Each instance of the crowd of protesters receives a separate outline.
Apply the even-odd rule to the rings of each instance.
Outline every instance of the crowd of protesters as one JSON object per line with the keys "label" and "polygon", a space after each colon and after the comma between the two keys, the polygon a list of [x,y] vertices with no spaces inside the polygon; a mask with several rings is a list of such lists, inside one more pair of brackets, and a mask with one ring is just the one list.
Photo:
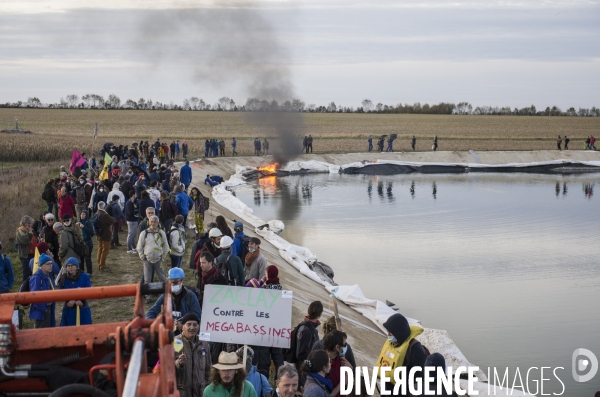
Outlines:
{"label": "crowd of protesters", "polygon": [[[175,354],[177,386],[181,396],[229,396],[244,397],[340,396],[341,368],[356,369],[356,361],[346,333],[339,329],[335,317],[330,317],[321,324],[324,308],[320,301],[310,302],[303,320],[292,331],[293,341],[290,349],[259,346],[247,346],[247,361],[243,362],[243,345],[201,341],[199,337],[204,292],[207,285],[228,285],[240,287],[282,290],[286,287],[281,282],[277,266],[268,263],[261,251],[261,238],[245,236],[243,222],[233,221],[231,229],[222,215],[205,225],[204,216],[209,207],[209,200],[197,186],[192,186],[192,171],[187,160],[178,170],[158,141],[148,150],[146,141],[121,151],[112,147],[93,165],[94,156],[82,167],[69,173],[62,167],[58,178],[48,181],[43,191],[48,210],[36,220],[24,215],[16,232],[15,241],[23,273],[21,289],[32,291],[91,287],[94,271],[110,272],[107,262],[111,250],[120,249],[119,232],[127,225],[127,253],[138,256],[141,261],[140,276],[143,282],[170,280],[175,338],[181,341],[183,348]],[[395,313],[384,325],[388,332],[387,347],[401,353],[408,373],[412,367],[443,366],[445,361],[438,353],[430,355],[415,338],[422,328],[410,326],[404,316]],[[92,312],[87,300],[73,300],[63,303],[59,326],[74,326],[92,323]],[[35,328],[56,327],[56,302],[31,304],[29,315]],[[11,260],[2,254],[0,245],[0,292],[9,292],[15,283]],[[161,295],[146,312],[146,319],[156,318],[163,308],[165,298]],[[204,185],[223,182],[221,177],[208,175]],[[185,261],[196,277],[187,279],[182,266]],[[273,388],[268,379],[273,365],[277,375]],[[94,239],[97,240],[96,269],[93,265]],[[167,260],[170,266],[166,274],[163,265]],[[393,383],[385,387],[391,391]]]}

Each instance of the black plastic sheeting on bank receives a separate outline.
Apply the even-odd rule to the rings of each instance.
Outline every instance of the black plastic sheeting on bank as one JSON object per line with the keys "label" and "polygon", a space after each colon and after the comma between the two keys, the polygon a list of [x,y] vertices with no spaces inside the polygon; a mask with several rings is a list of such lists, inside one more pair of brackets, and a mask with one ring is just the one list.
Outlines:
{"label": "black plastic sheeting on bank", "polygon": [[350,167],[343,169],[343,173],[350,174],[383,175],[408,174],[411,173],[434,174],[455,173],[480,172],[493,173],[560,173],[564,174],[573,173],[600,172],[600,167],[586,164],[571,162],[566,163],[553,164],[533,164],[530,166],[487,166],[483,165],[474,167],[452,164],[445,165],[441,164],[431,165],[414,165],[383,163],[368,164],[361,167]]}

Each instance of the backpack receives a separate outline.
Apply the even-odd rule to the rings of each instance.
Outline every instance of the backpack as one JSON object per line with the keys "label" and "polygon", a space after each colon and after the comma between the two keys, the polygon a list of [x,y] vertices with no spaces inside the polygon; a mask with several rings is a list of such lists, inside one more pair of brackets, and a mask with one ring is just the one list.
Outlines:
{"label": "backpack", "polygon": [[282,349],[285,360],[290,363],[297,363],[297,358],[296,354],[298,337],[297,336],[299,328],[304,324],[300,323],[292,330],[290,338],[290,347],[287,349]]}
{"label": "backpack", "polygon": [[189,265],[190,269],[195,269],[197,273],[198,271],[199,273],[199,265],[198,263],[200,255],[204,248],[206,244],[210,239],[208,236],[208,233],[205,233],[200,236],[199,240],[197,240],[196,245],[201,248],[197,249],[197,250],[193,259],[193,263],[191,260]]}
{"label": "backpack", "polygon": [[99,215],[97,212],[95,215],[90,218],[90,222],[91,222],[93,226],[93,230],[95,235],[100,235],[102,234],[102,230],[99,223]]}
{"label": "backpack", "polygon": [[84,205],[87,204],[86,196],[85,187],[79,187],[75,189],[76,195],[76,203],[80,205]]}
{"label": "backpack", "polygon": [[234,238],[237,239],[241,241],[241,246],[240,251],[238,254],[238,256],[241,260],[244,265],[245,261],[246,256],[249,252],[249,246],[248,246],[250,239],[248,236],[244,236],[243,240],[241,237],[237,236]]}
{"label": "backpack", "polygon": [[236,286],[236,280],[229,264],[229,259],[231,258],[232,254],[230,254],[225,261],[226,262],[220,262],[222,263],[217,262],[216,267],[217,271],[227,280],[228,284],[232,286]]}
{"label": "backpack", "polygon": [[[19,293],[30,292],[30,286],[29,282],[31,278],[35,276],[41,278],[42,277],[36,274],[32,275],[27,277],[22,283],[19,289]],[[26,309],[30,307],[30,304],[21,304],[22,307]]]}
{"label": "backpack", "polygon": [[89,248],[81,238],[75,233],[70,232],[73,239],[73,244],[72,248],[76,254],[82,257],[87,256],[89,253]]}
{"label": "backpack", "polygon": [[181,241],[183,240],[182,233],[177,227],[171,227],[171,228],[167,236],[168,244],[170,250],[172,248],[171,243],[171,235],[173,231],[177,231],[179,234],[179,244],[181,247]]}

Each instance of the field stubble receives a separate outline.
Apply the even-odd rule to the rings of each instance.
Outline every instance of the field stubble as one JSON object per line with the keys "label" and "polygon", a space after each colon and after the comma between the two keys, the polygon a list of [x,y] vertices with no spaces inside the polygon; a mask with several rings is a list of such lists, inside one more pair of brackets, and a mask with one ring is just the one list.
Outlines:
{"label": "field stubble", "polygon": [[[223,138],[226,142],[226,156],[231,154],[230,138],[237,138],[239,155],[253,155],[253,138],[269,137],[272,151],[277,149],[278,142],[273,124],[266,113],[222,112],[96,110],[48,109],[0,109],[0,119],[6,120],[18,118],[22,127],[34,131],[32,135],[1,135],[0,158],[4,161],[48,161],[69,158],[73,149],[89,154],[98,152],[105,141],[130,145],[133,141],[148,140],[152,142],[158,138],[162,141],[188,140],[190,158],[202,156],[204,152],[204,140],[208,138]],[[417,151],[431,150],[433,136],[438,136],[439,150],[539,150],[556,148],[556,136],[570,135],[572,149],[581,149],[586,136],[600,134],[600,117],[538,117],[365,114],[326,114],[304,113],[303,124],[298,130],[300,152],[302,136],[310,134],[314,137],[314,152],[321,153],[357,152],[366,150],[368,136],[373,135],[375,141],[379,135],[396,133],[399,137],[394,146],[395,150],[408,150],[411,135],[417,136]],[[94,122],[100,123],[98,139],[92,140]]]}

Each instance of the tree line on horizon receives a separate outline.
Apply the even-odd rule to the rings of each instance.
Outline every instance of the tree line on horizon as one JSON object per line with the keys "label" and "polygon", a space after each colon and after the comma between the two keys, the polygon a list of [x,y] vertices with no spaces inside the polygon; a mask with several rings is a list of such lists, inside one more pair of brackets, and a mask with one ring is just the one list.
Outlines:
{"label": "tree line on horizon", "polygon": [[141,98],[136,101],[128,98],[124,103],[117,95],[112,94],[106,98],[97,94],[86,94],[80,97],[74,93],[63,98],[57,103],[42,103],[38,97],[29,97],[26,102],[20,101],[12,103],[8,102],[0,104],[0,108],[34,108],[57,109],[109,109],[132,110],[166,110],[189,111],[237,111],[260,112],[296,112],[319,113],[360,113],[393,114],[435,114],[458,115],[496,115],[519,116],[561,116],[584,117],[600,117],[600,108],[577,108],[571,107],[564,111],[557,106],[547,107],[543,110],[539,110],[533,105],[520,109],[516,107],[482,106],[473,107],[469,102],[449,103],[442,102],[432,105],[420,103],[389,105],[380,102],[376,104],[369,99],[362,100],[360,107],[353,107],[337,106],[334,101],[326,105],[307,104],[299,99],[286,100],[282,103],[256,98],[248,98],[245,104],[241,105],[236,104],[234,100],[227,97],[222,97],[215,103],[211,104],[206,102],[202,99],[194,96],[184,99],[181,105],[171,102],[167,103]]}

